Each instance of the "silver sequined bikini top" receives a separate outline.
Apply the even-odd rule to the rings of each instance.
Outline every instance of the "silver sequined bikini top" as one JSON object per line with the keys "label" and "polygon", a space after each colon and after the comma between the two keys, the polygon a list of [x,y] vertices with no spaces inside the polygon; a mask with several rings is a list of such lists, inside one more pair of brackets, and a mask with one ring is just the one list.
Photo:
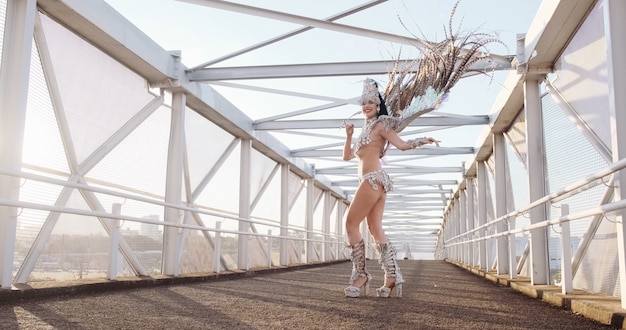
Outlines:
{"label": "silver sequined bikini top", "polygon": [[[370,143],[371,141],[371,132],[376,123],[381,122],[383,123],[385,129],[394,129],[398,124],[397,118],[390,116],[385,115],[381,115],[380,117],[368,119],[362,129],[361,133],[355,142],[352,149],[355,156],[361,147]],[[385,155],[382,152],[380,156],[381,158]]]}

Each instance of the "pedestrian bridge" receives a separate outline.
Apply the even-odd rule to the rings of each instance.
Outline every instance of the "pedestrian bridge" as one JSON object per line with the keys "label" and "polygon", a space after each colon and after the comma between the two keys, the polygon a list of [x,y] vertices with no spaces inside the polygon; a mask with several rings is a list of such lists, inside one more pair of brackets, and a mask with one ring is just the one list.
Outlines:
{"label": "pedestrian bridge", "polygon": [[[626,85],[626,2],[619,0],[528,0],[511,5],[503,1],[460,2],[379,0],[324,3],[197,0],[163,1],[83,0],[0,0],[0,289],[2,318],[13,328],[295,328],[501,328],[540,329],[623,328],[626,309],[626,256],[624,218],[626,175]],[[358,103],[364,78],[372,78],[384,85],[393,66],[414,73],[415,60],[444,33],[467,41],[479,36],[481,58],[471,63],[441,108],[415,119],[400,134],[406,140],[428,135],[443,141],[441,147],[425,147],[403,152],[392,148],[382,160],[395,185],[388,195],[384,218],[384,230],[395,247],[408,280],[402,299],[346,299],[341,292],[351,272],[343,222],[359,181],[356,162],[343,162],[344,122],[362,126]],[[368,249],[369,269],[380,272],[373,250]],[[468,49],[462,47],[454,63],[461,66]],[[365,221],[361,229],[367,244],[372,244]]]}

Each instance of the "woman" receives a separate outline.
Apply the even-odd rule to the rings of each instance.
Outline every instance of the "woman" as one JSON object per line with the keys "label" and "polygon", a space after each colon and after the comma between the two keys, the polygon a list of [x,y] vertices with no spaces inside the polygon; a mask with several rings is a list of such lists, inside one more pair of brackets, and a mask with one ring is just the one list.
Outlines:
{"label": "woman", "polygon": [[359,297],[361,293],[361,288],[365,287],[364,295],[367,295],[371,276],[365,269],[365,247],[362,235],[359,230],[360,224],[366,217],[370,234],[374,239],[379,261],[385,274],[384,285],[376,290],[379,297],[389,297],[392,290],[395,289],[396,296],[401,297],[403,279],[396,261],[395,251],[386,237],[382,225],[382,220],[387,192],[392,190],[392,181],[388,174],[382,169],[380,160],[384,155],[387,145],[390,144],[403,151],[417,148],[423,145],[433,143],[439,146],[438,141],[429,136],[408,141],[402,140],[393,128],[397,123],[397,119],[388,115],[384,100],[380,94],[376,82],[370,79],[365,80],[361,100],[362,112],[365,117],[365,124],[360,135],[352,148],[352,136],[354,132],[354,125],[345,124],[346,138],[343,153],[343,159],[347,161],[357,157],[359,161],[358,172],[360,183],[349,208],[346,220],[346,233],[348,237],[348,244],[352,250],[351,255],[353,266],[350,284],[345,290],[345,297]]}

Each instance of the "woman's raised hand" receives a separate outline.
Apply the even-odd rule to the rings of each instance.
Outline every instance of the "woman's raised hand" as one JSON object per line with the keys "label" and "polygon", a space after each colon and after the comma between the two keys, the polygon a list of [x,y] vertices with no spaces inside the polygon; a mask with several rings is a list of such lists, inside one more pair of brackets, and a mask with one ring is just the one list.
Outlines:
{"label": "woman's raised hand", "polygon": [[350,136],[354,133],[354,125],[352,124],[348,124],[346,120],[343,121],[343,126],[345,127],[346,133],[349,137]]}

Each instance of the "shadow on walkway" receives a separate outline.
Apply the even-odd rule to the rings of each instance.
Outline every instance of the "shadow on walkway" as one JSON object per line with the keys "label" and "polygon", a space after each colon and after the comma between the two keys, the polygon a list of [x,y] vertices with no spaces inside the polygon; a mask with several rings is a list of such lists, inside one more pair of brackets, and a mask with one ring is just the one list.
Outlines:
{"label": "shadow on walkway", "polygon": [[382,272],[376,261],[368,260],[367,267],[374,277],[370,292],[371,296],[358,298],[344,298],[343,291],[350,276],[351,262],[293,270],[280,271],[235,279],[224,277],[217,280],[137,288],[73,295],[70,287],[63,296],[4,302],[0,304],[1,329],[426,329],[612,329],[593,321],[522,294],[510,288],[498,285],[444,261],[427,261],[401,260],[399,263],[406,281],[402,298],[376,298],[374,288],[383,284]]}

